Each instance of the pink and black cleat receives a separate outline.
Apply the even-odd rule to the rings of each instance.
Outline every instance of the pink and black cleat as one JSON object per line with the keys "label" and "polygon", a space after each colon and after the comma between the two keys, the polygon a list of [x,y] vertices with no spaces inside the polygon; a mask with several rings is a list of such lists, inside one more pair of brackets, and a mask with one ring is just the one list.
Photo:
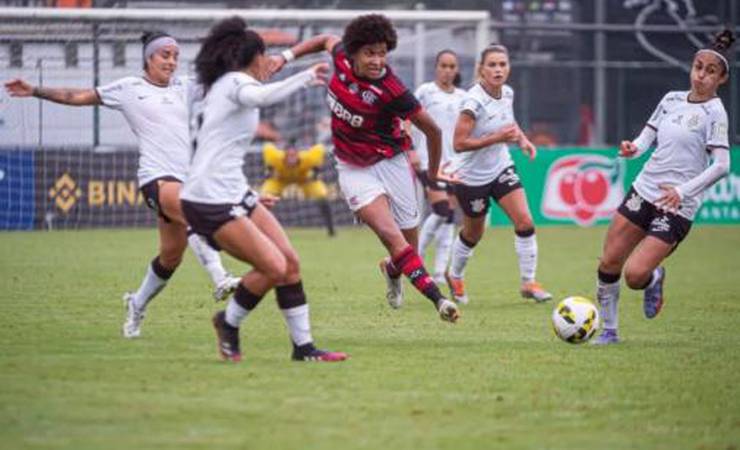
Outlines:
{"label": "pink and black cleat", "polygon": [[297,361],[337,362],[343,361],[349,358],[348,354],[341,352],[335,352],[317,349],[312,342],[301,346],[293,345],[292,360]]}

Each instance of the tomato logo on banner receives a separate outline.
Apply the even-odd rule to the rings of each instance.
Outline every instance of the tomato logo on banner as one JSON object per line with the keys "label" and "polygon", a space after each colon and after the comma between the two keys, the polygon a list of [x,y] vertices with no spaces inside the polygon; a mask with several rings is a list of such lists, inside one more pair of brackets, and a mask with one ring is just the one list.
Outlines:
{"label": "tomato logo on banner", "polygon": [[570,219],[582,226],[591,226],[597,219],[611,217],[624,196],[623,183],[624,171],[620,160],[592,154],[566,156],[555,160],[548,170],[544,191],[542,205],[542,212],[545,217],[556,219]]}

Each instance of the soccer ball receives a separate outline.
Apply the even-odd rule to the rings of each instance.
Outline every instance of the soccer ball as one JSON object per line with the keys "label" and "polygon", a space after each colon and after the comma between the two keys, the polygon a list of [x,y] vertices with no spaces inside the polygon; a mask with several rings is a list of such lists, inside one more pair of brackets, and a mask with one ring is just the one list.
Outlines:
{"label": "soccer ball", "polygon": [[563,340],[569,343],[578,344],[588,341],[592,337],[599,327],[600,323],[600,319],[598,311],[595,305],[589,300],[583,297],[574,296],[565,298],[557,305],[552,314],[552,323],[555,334]]}

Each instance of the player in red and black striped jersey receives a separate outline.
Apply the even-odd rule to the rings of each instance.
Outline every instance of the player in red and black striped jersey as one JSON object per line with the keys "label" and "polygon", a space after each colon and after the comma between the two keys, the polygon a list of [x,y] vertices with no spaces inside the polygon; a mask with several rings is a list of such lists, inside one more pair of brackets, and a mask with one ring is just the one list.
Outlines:
{"label": "player in red and black striped jersey", "polygon": [[357,17],[348,24],[341,39],[332,35],[321,35],[300,43],[282,54],[286,62],[306,54],[327,50],[332,53],[335,71],[328,86],[327,100],[332,116],[332,128],[340,187],[352,211],[374,231],[390,254],[380,265],[388,285],[387,300],[392,307],[398,308],[402,305],[401,274],[407,275],[415,287],[433,302],[443,320],[455,322],[459,315],[457,306],[445,298],[427,272],[417,252],[419,214],[414,175],[405,153],[411,148],[410,138],[402,129],[402,122],[407,119],[426,135],[429,152],[429,177],[433,182],[437,177],[441,152],[441,130],[386,63],[387,54],[395,48],[397,41],[395,29],[384,15],[370,14]]}

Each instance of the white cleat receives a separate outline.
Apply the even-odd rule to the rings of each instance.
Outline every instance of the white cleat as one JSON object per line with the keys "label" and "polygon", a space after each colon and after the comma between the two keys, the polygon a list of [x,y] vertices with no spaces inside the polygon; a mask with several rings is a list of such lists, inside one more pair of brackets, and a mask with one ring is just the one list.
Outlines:
{"label": "white cleat", "polygon": [[139,337],[141,333],[140,328],[141,322],[144,318],[144,311],[137,310],[134,304],[134,293],[130,292],[126,292],[123,297],[124,305],[126,309],[126,319],[123,325],[122,330],[123,337],[129,339]]}
{"label": "white cleat", "polygon": [[234,277],[230,275],[226,275],[216,286],[213,293],[213,297],[215,300],[217,302],[226,300],[236,289],[241,282],[241,278],[237,277]]}
{"label": "white cleat", "polygon": [[390,276],[387,271],[387,264],[388,258],[385,258],[380,261],[379,268],[386,281],[387,286],[386,297],[388,304],[395,309],[401,308],[403,304],[403,288],[401,276],[394,278]]}
{"label": "white cleat", "polygon": [[442,320],[454,323],[459,319],[460,315],[459,309],[455,303],[443,298],[438,301],[437,305],[437,309]]}

